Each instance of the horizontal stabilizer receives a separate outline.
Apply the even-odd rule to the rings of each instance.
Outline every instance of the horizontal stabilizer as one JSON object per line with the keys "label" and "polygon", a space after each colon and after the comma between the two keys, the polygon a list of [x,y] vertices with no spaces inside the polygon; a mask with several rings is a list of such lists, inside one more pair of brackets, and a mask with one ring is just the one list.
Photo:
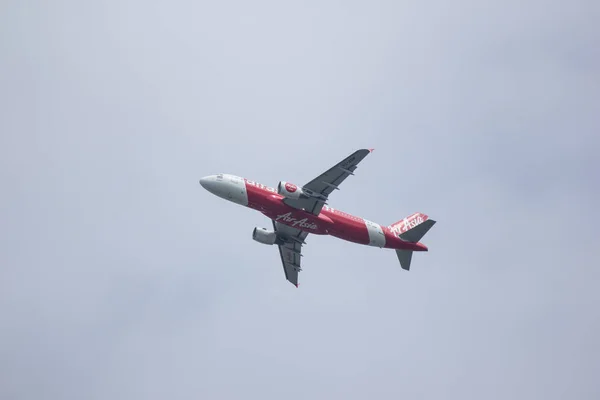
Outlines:
{"label": "horizontal stabilizer", "polygon": [[406,241],[415,243],[419,241],[431,228],[437,221],[430,219],[428,219],[413,228],[408,230],[404,232],[399,235],[400,238]]}
{"label": "horizontal stabilizer", "polygon": [[411,263],[413,251],[411,250],[396,250],[396,253],[402,269],[409,271]]}

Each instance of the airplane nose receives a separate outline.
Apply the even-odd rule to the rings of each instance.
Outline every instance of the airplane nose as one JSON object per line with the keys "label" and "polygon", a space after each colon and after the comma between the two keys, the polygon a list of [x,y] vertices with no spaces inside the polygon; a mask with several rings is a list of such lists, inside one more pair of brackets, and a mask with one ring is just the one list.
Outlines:
{"label": "airplane nose", "polygon": [[204,177],[199,180],[200,185],[204,188],[207,189],[207,187],[210,181],[210,177],[208,176]]}
{"label": "airplane nose", "polygon": [[199,181],[200,184],[203,188],[212,193],[215,194],[222,188],[222,182],[219,182],[216,175],[210,175],[208,176],[202,177]]}

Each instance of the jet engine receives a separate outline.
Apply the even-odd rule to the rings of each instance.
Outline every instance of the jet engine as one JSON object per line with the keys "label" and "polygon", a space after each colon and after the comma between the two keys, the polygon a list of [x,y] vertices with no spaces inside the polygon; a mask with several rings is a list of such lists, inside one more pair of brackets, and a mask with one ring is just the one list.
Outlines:
{"label": "jet engine", "polygon": [[262,244],[271,245],[275,244],[277,240],[277,236],[275,232],[262,228],[255,227],[252,236],[254,240]]}
{"label": "jet engine", "polygon": [[302,189],[291,183],[283,181],[280,181],[277,188],[278,193],[283,196],[287,198],[294,199],[304,198],[308,197],[303,191]]}

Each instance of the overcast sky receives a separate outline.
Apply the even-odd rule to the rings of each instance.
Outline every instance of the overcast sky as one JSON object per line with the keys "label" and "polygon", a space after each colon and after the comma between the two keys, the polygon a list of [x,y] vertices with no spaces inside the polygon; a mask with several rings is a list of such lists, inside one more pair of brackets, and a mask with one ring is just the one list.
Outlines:
{"label": "overcast sky", "polygon": [[[596,1],[398,1],[224,2],[119,0],[101,2],[8,0],[0,10],[0,399],[367,399],[600,399],[600,267],[598,249],[600,160],[600,3]],[[277,249],[251,240],[254,226],[272,226],[264,215],[212,196],[197,183],[200,177],[222,171],[276,186],[279,179],[304,184],[360,147],[376,148],[331,197],[331,206],[386,225],[419,210],[439,222],[423,239],[431,251],[415,255],[411,272],[402,271],[394,252],[345,242],[331,237],[308,236],[298,290],[285,279]]]}

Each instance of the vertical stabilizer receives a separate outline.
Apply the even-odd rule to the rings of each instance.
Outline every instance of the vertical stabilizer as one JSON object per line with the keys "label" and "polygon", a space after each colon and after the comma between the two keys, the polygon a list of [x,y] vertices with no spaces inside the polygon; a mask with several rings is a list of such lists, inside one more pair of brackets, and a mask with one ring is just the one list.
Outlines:
{"label": "vertical stabilizer", "polygon": [[390,230],[399,237],[403,234],[407,232],[429,220],[430,220],[428,215],[418,212],[417,212],[398,221],[389,226]]}

